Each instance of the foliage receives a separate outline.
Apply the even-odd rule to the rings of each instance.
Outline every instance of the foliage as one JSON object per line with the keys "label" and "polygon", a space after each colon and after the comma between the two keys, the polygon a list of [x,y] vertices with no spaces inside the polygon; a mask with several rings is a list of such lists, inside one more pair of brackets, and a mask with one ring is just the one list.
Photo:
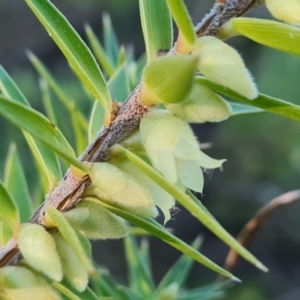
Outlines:
{"label": "foliage", "polygon": [[[39,193],[47,192],[46,201],[40,208],[29,198],[25,179],[15,146],[11,146],[6,165],[4,183],[0,182],[0,246],[0,294],[3,299],[29,299],[34,295],[42,299],[95,299],[109,297],[116,299],[214,299],[225,287],[222,283],[184,292],[183,287],[194,259],[222,276],[239,281],[234,275],[217,265],[199,252],[199,239],[191,247],[154,220],[160,210],[164,213],[165,224],[170,218],[176,200],[225,243],[251,263],[265,272],[267,268],[232,237],[190,191],[202,192],[204,182],[201,170],[220,169],[225,161],[211,158],[203,152],[188,123],[218,122],[242,113],[271,112],[296,121],[300,121],[300,106],[259,93],[251,76],[239,54],[221,39],[240,34],[275,49],[299,55],[296,45],[300,42],[299,28],[273,21],[243,18],[230,18],[216,33],[198,37],[183,2],[140,0],[140,13],[146,48],[147,64],[144,59],[135,60],[128,49],[120,47],[108,15],[103,16],[104,32],[104,47],[90,27],[86,25],[86,32],[93,54],[68,21],[51,2],[42,0],[25,0],[65,56],[75,74],[93,100],[91,118],[86,119],[50,72],[33,53],[27,54],[42,79],[41,86],[47,117],[31,107],[28,101],[4,69],[0,68],[0,114],[22,130],[30,147],[43,183]],[[129,288],[118,285],[103,269],[92,263],[89,239],[114,239],[124,237],[129,273]],[[159,238],[184,254],[170,270],[156,289],[152,280],[147,247],[144,242],[139,249],[134,238],[128,234],[131,230],[130,223]],[[77,160],[73,149],[61,131],[53,122],[59,124],[49,91],[55,93],[67,110],[72,121],[78,152],[84,152]],[[171,49],[173,37],[171,15],[180,31],[175,46]],[[61,164],[58,157],[72,165],[61,182]],[[266,4],[273,14],[275,2],[270,1]],[[157,57],[162,50],[169,50],[169,56]],[[90,275],[93,291],[87,286]],[[289,22],[288,13],[284,14],[283,20]],[[36,213],[25,223],[35,208]],[[5,266],[8,262],[16,266]]]}

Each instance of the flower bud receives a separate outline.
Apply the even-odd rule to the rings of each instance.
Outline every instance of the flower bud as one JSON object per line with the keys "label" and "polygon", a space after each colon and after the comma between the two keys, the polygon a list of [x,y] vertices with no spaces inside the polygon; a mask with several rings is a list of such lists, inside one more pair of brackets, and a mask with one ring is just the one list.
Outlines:
{"label": "flower bud", "polygon": [[192,87],[194,74],[196,69],[197,61],[197,57],[189,55],[177,55],[175,56],[167,56],[158,58],[146,66],[143,74],[142,83],[141,94],[140,98],[142,103],[149,106],[162,103],[177,103],[185,100]]}
{"label": "flower bud", "polygon": [[53,289],[44,279],[25,267],[15,266],[7,266],[0,269],[0,286],[3,288],[0,292],[1,299],[18,300],[30,300],[34,299],[45,300],[61,300],[61,298]]}
{"label": "flower bud", "polygon": [[234,91],[244,96],[249,99],[255,99],[258,95],[258,91],[249,72],[246,68],[242,59],[236,50],[235,50],[222,41],[212,36],[205,36],[198,39],[192,52],[194,54],[199,56],[198,68],[202,74],[210,80],[216,83],[229,88]]}
{"label": "flower bud", "polygon": [[18,245],[22,254],[30,266],[31,266],[37,270],[42,272],[48,276],[52,279],[59,282],[62,278],[62,270],[59,255],[58,255],[55,243],[51,235],[41,225],[33,224],[24,224],[21,228],[18,238]]}
{"label": "flower bud", "polygon": [[135,180],[139,181],[141,185],[144,185],[148,189],[155,204],[160,208],[163,213],[165,218],[164,223],[166,223],[171,217],[170,213],[170,209],[175,205],[175,201],[173,197],[167,192],[163,189],[132,163],[124,156],[119,157],[114,159],[110,162],[115,165],[123,171],[128,173],[135,178]]}
{"label": "flower bud", "polygon": [[79,291],[83,291],[86,287],[88,283],[88,273],[86,268],[82,264],[73,250],[68,243],[62,236],[59,232],[55,231],[52,235],[55,241],[59,255],[61,259],[63,270],[64,276],[70,283],[73,287]]}
{"label": "flower bud", "polygon": [[280,20],[293,25],[300,25],[300,1],[298,0],[284,0],[286,1],[278,0],[265,0],[265,3],[267,8],[274,17]]}
{"label": "flower bud", "polygon": [[79,231],[85,236],[90,239],[116,239],[124,237],[127,233],[127,227],[123,219],[108,211],[108,210],[97,204],[89,201],[83,201],[74,208],[63,214],[67,219],[73,228]]}
{"label": "flower bud", "polygon": [[89,174],[93,184],[98,188],[93,190],[95,191],[97,197],[106,202],[134,213],[144,216],[153,217],[157,215],[157,211],[155,207],[154,203],[148,190],[137,181],[129,174],[126,173],[109,163],[93,163]]}

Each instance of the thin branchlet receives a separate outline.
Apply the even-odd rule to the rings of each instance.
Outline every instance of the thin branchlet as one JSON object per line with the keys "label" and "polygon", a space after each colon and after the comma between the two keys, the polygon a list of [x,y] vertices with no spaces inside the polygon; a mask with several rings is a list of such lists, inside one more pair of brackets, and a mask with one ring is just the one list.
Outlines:
{"label": "thin branchlet", "polygon": [[[108,152],[110,147],[120,142],[133,132],[138,126],[142,117],[150,109],[140,103],[140,90],[141,84],[139,84],[120,108],[117,115],[108,127],[103,127],[78,159],[79,161],[100,162],[109,161],[109,156]],[[84,190],[90,183],[89,177],[77,178],[73,173],[71,167],[56,188],[50,193],[46,195],[45,201],[28,221],[32,223],[43,225],[43,220],[47,207],[51,206],[62,211],[66,211],[72,208],[81,200],[81,196]],[[224,1],[219,1],[213,6],[211,10],[196,27],[197,36],[211,35],[215,35],[220,26],[232,18],[240,16],[253,7],[260,4],[263,0],[228,0]],[[11,239],[4,247],[0,249],[0,267],[7,265],[16,265],[21,256],[16,239]],[[176,55],[176,51],[172,48],[167,55]]]}

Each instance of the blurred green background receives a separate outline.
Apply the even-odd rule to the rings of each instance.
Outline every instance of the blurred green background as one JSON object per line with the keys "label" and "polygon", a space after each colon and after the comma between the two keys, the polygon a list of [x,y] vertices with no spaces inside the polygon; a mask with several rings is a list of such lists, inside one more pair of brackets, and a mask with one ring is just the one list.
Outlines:
{"label": "blurred green background", "polygon": [[[201,142],[209,142],[213,145],[206,153],[217,159],[227,158],[223,172],[217,171],[206,176],[205,188],[201,200],[229,232],[235,236],[257,210],[273,198],[287,191],[300,188],[300,124],[281,117],[265,113],[237,116],[218,124],[206,124],[193,126]],[[295,204],[275,212],[262,228],[251,247],[251,251],[271,269],[266,275],[241,260],[233,273],[244,281],[227,292],[225,299],[236,300],[291,300],[300,299],[300,204]],[[43,111],[37,75],[26,56],[26,50],[31,50],[46,64],[59,80],[63,88],[76,102],[87,116],[90,112],[91,102],[70,70],[63,56],[24,2],[19,0],[0,0],[0,63],[7,70],[36,109]],[[244,38],[236,37],[229,41],[242,55],[261,92],[290,101],[300,105],[300,58],[261,46]],[[136,59],[144,52],[144,48],[137,0],[113,0],[109,1],[95,0],[59,0],[54,2],[85,40],[84,24],[88,22],[101,40],[102,36],[102,14],[107,11],[111,16],[116,33],[122,44],[134,46]],[[195,219],[181,209],[167,225],[175,229],[175,234],[189,243],[199,234],[205,237],[202,252],[220,265],[224,263],[228,250],[217,238],[213,236]],[[34,195],[38,183],[34,164],[25,141],[19,130],[0,118],[0,169],[2,174],[9,145],[12,141],[16,143],[26,174],[31,194]],[[109,269],[122,284],[126,282],[126,267],[121,240],[95,243],[94,250],[96,260]],[[151,237],[151,253],[156,282],[160,279],[179,255],[177,251]],[[200,265],[195,265],[188,283],[192,288],[213,282],[217,276]],[[203,16],[210,8],[214,1],[191,1],[186,1],[194,21],[199,22]],[[67,121],[61,124],[61,129],[73,146],[72,124]],[[247,14],[251,16],[271,18],[264,6]],[[59,106],[62,119],[66,112],[53,95],[54,104]]]}

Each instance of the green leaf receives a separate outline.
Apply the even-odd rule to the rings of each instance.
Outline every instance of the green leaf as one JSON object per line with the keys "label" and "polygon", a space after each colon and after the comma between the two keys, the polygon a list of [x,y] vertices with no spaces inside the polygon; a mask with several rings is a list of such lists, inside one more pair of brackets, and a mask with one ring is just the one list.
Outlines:
{"label": "green leaf", "polygon": [[227,97],[248,105],[260,108],[266,111],[288,118],[296,121],[300,121],[300,106],[294,104],[283,100],[262,94],[259,94],[259,96],[253,100],[249,100],[246,98],[229,89],[211,82],[207,79],[203,77],[196,77],[196,81]]}
{"label": "green leaf", "polygon": [[145,299],[142,295],[138,294],[131,289],[123,286],[120,286],[119,288],[119,292],[122,297],[123,297],[122,300],[143,300]]}
{"label": "green leaf", "polygon": [[83,131],[79,121],[80,115],[79,111],[74,107],[71,112],[72,128],[73,126],[74,133],[76,140],[76,153],[79,155],[84,151],[87,145],[86,132]]}
{"label": "green leaf", "polygon": [[19,213],[18,208],[16,204],[10,194],[1,181],[0,182],[0,208],[1,206],[0,213],[0,220],[2,220],[14,231],[17,227],[20,221],[19,218]]}
{"label": "green leaf", "polygon": [[[47,176],[48,186],[48,191],[51,191],[60,180],[62,176],[59,162],[57,156],[43,144],[39,141],[35,141],[29,133],[22,131],[37,162],[41,170],[43,175]],[[3,94],[15,101],[30,107],[29,103],[12,79],[0,65],[0,86]]]}
{"label": "green leaf", "polygon": [[[189,257],[185,255],[182,255],[170,269],[161,281],[156,291],[157,298],[159,298],[159,295],[162,291],[164,289],[171,285],[171,284],[175,283],[177,284],[179,288],[183,287],[190,272],[193,264],[193,260]],[[193,243],[191,246],[196,250],[199,251],[199,249],[202,243],[202,238],[197,238]]]}
{"label": "green leaf", "polygon": [[233,24],[230,24],[236,32],[247,37],[248,38],[263,45],[282,51],[300,56],[300,28],[295,26],[289,25],[279,22],[268,20],[252,18],[235,18],[230,21]]}
{"label": "green leaf", "polygon": [[[110,79],[108,82],[108,87],[111,93],[112,99],[116,100],[119,102],[124,102],[130,93],[128,78],[126,72],[126,66],[124,65],[118,69]],[[97,133],[101,128],[103,124],[104,112],[103,108],[99,104],[98,102],[94,102],[89,124],[89,142],[91,142],[95,137]]]}
{"label": "green leaf", "polygon": [[60,127],[59,121],[57,117],[56,112],[53,106],[53,102],[50,95],[49,86],[47,82],[47,81],[42,78],[39,81],[40,89],[41,91],[43,104],[45,109],[46,115],[49,119],[50,120],[59,127]]}
{"label": "green leaf", "polygon": [[66,19],[56,8],[50,1],[38,0],[26,0],[28,5],[53,39],[57,45],[66,57],[70,65],[87,89],[100,103],[105,108],[106,116],[105,120],[109,123],[111,107],[111,99],[105,81],[93,55],[80,37]]}
{"label": "green leaf", "polygon": [[167,3],[173,18],[178,28],[180,33],[184,39],[184,42],[189,49],[192,47],[196,39],[196,35],[192,21],[185,5],[183,0],[176,0],[178,1],[171,0],[167,0]]}
{"label": "green leaf", "polygon": [[38,112],[30,108],[18,103],[12,101],[0,95],[0,114],[5,118],[18,127],[26,131],[51,149],[67,161],[80,169],[84,170],[84,169],[81,163],[77,161],[73,150],[67,141],[59,130],[44,116]]}
{"label": "green leaf", "polygon": [[95,55],[95,56],[101,65],[103,69],[110,78],[113,75],[114,71],[114,67],[111,62],[102,46],[99,40],[96,36],[91,27],[87,24],[86,26],[85,24],[85,29],[88,40],[92,50]]}
{"label": "green leaf", "polygon": [[24,172],[21,163],[20,159],[17,152],[16,145],[12,144],[9,149],[8,156],[6,160],[5,170],[4,177],[4,184],[17,205],[20,216],[20,221],[25,222],[29,219],[32,213],[32,204],[28,189],[26,180]]}
{"label": "green leaf", "polygon": [[172,22],[167,4],[165,0],[139,0],[140,14],[143,33],[146,49],[148,63],[157,57],[158,51],[163,50],[170,50],[173,44],[173,33]]}
{"label": "green leaf", "polygon": [[65,239],[73,249],[73,250],[76,254],[78,258],[86,269],[87,269],[90,274],[94,274],[97,272],[96,271],[85,251],[76,232],[71,226],[67,220],[61,212],[52,207],[48,207],[47,212],[55,225]]}
{"label": "green leaf", "polygon": [[173,247],[192,258],[196,261],[202,264],[216,272],[226,277],[230,278],[234,280],[239,280],[227,271],[217,265],[188,245],[165,229],[164,227],[151,218],[144,218],[115,207],[105,203],[95,198],[89,198],[89,200],[98,203],[112,212],[116,214],[125,219],[131,223],[144,229],[153,235],[159,238]]}
{"label": "green leaf", "polygon": [[221,290],[225,288],[225,284],[213,284],[211,285],[210,285],[182,292],[176,299],[177,300],[200,300],[198,299],[205,300],[211,300],[216,299],[223,298],[224,294]]}
{"label": "green leaf", "polygon": [[116,66],[117,64],[118,58],[119,46],[111,21],[109,14],[103,14],[103,30],[104,42],[105,50],[109,57],[113,65]]}
{"label": "green leaf", "polygon": [[[189,93],[192,87],[194,74],[197,62],[197,58],[189,55],[178,55],[174,56],[167,56],[160,58],[158,58],[146,66],[143,75],[143,81],[140,98],[143,104],[148,105],[153,105],[163,103],[177,103],[185,100]],[[181,72],[174,72],[177,68]]]}
{"label": "green leaf", "polygon": [[97,294],[100,296],[112,297],[112,299],[119,299],[120,296],[117,283],[114,280],[108,271],[102,268],[98,268],[99,276],[97,277],[91,278],[92,285]]}
{"label": "green leaf", "polygon": [[201,222],[217,236],[225,243],[234,250],[241,256],[257,267],[265,271],[267,271],[266,267],[261,264],[251,253],[240,244],[213,218],[211,214],[207,212],[200,203],[195,201],[189,196],[173,185],[169,182],[159,173],[153,168],[133,153],[118,145],[118,149],[126,155],[129,160],[139,168],[148,176],[177,200],[184,207],[189,211]]}
{"label": "green leaf", "polygon": [[232,116],[237,115],[245,114],[249,114],[263,112],[265,111],[259,108],[244,104],[232,102],[233,101],[228,101],[226,102],[230,105],[232,112]]}
{"label": "green leaf", "polygon": [[[39,74],[48,84],[57,97],[66,108],[69,112],[71,114],[76,109],[75,105],[74,100],[61,89],[60,85],[50,72],[46,67],[33,53],[29,52],[27,52],[27,54],[31,62]],[[88,124],[86,119],[82,114],[81,112],[77,110],[77,117],[78,121],[83,129],[86,131],[88,130]]]}
{"label": "green leaf", "polygon": [[145,299],[150,299],[153,294],[154,290],[154,285],[152,279],[149,275],[145,270],[143,263],[139,254],[138,247],[134,239],[129,236],[125,238],[125,248],[126,260],[128,265],[130,285],[131,289],[135,291],[144,296]]}

